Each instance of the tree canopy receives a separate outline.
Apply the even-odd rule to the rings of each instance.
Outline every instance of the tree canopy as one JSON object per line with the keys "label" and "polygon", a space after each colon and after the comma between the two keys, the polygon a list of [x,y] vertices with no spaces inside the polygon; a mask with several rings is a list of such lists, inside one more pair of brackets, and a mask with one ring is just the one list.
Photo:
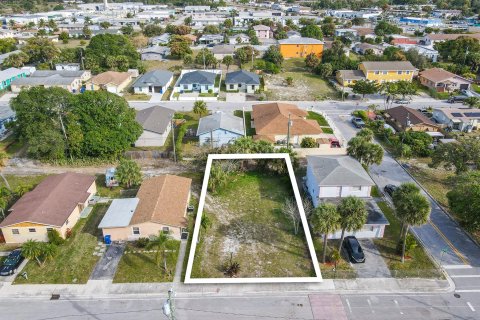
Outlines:
{"label": "tree canopy", "polygon": [[453,179],[453,189],[447,193],[449,207],[452,211],[454,213],[460,217],[463,226],[472,231],[476,231],[480,230],[480,171],[472,171],[468,172],[465,172]]}
{"label": "tree canopy", "polygon": [[441,165],[448,170],[454,170],[458,174],[468,171],[471,165],[478,169],[480,166],[480,140],[473,138],[460,138],[456,142],[443,144],[439,144],[432,153],[432,161],[431,166],[435,168]]}

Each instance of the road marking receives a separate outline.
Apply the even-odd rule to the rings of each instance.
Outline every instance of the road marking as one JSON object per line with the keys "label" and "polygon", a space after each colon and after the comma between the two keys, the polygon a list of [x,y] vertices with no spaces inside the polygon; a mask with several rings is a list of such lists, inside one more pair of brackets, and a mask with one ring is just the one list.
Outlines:
{"label": "road marking", "polygon": [[370,308],[372,313],[375,313],[375,310],[373,310],[372,305],[370,299],[367,299],[367,302]]}
{"label": "road marking", "polygon": [[400,307],[398,301],[396,300],[394,300],[394,302],[396,306],[399,310],[400,314],[403,315],[404,314],[401,310],[400,312]]}
{"label": "road marking", "polygon": [[473,312],[475,312],[475,310],[471,303],[469,302],[467,302],[467,304],[472,311]]}
{"label": "road marking", "polygon": [[440,230],[430,219],[429,222],[432,227],[433,227],[444,240],[447,244],[453,251],[465,264],[469,264],[469,262],[454,246],[448,239]]}
{"label": "road marking", "polygon": [[443,268],[446,269],[471,269],[472,267],[472,266],[467,264],[465,265],[443,265]]}
{"label": "road marking", "polygon": [[353,313],[351,307],[350,303],[348,299],[345,299],[346,303],[350,313]]}
{"label": "road marking", "polygon": [[480,275],[450,275],[451,278],[476,278],[480,277]]}
{"label": "road marking", "polygon": [[455,292],[460,293],[480,293],[480,289],[466,289],[462,290],[455,290]]}

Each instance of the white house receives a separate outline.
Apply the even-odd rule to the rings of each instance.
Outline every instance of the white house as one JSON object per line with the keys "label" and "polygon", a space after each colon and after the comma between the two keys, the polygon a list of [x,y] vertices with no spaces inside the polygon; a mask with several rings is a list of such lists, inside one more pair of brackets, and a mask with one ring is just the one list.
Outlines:
{"label": "white house", "polygon": [[159,70],[154,70],[146,73],[136,80],[132,86],[134,90],[134,93],[141,94],[146,94],[151,95],[154,93],[159,93],[163,94],[167,90],[173,79],[173,73],[169,71]]}
{"label": "white house", "polygon": [[225,79],[226,91],[236,91],[250,93],[254,93],[260,89],[260,80],[259,76],[255,73],[250,72],[242,70],[227,73]]}
{"label": "white house", "polygon": [[250,38],[245,34],[241,33],[233,36],[228,37],[228,43],[232,45],[239,44],[247,44],[250,42]]}
{"label": "white house", "polygon": [[218,92],[221,74],[221,70],[183,70],[181,74],[179,79],[176,84],[174,90],[179,93],[191,92],[208,93],[216,93]]}
{"label": "white house", "polygon": [[143,132],[135,143],[135,146],[163,146],[171,130],[171,123],[175,112],[174,110],[159,106],[152,107],[137,111],[136,120],[143,128]]}

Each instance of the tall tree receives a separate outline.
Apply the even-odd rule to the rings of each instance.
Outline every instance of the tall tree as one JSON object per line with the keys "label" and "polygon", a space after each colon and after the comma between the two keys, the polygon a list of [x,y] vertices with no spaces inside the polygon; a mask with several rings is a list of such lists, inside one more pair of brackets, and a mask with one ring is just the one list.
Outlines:
{"label": "tall tree", "polygon": [[301,28],[300,32],[303,38],[304,37],[312,38],[316,39],[321,40],[323,39],[323,35],[322,30],[319,26],[313,24],[309,24]]}
{"label": "tall tree", "polygon": [[363,99],[364,98],[366,94],[373,94],[378,92],[379,88],[378,84],[374,81],[366,80],[359,80],[357,81],[356,81],[352,88],[352,91],[356,94],[361,94]]}
{"label": "tall tree", "polygon": [[379,165],[383,159],[383,149],[377,144],[373,142],[373,132],[369,129],[362,129],[354,138],[350,139],[347,145],[347,153],[351,156],[359,161],[360,163],[368,168],[370,165],[375,164]]}
{"label": "tall tree", "polygon": [[464,227],[471,231],[476,231],[480,230],[480,171],[470,171],[461,174],[453,179],[453,188],[447,194],[448,201],[450,210],[457,215],[461,220]]}
{"label": "tall tree", "polygon": [[123,35],[111,34],[102,34],[92,37],[85,51],[86,61],[86,67],[95,72],[100,72],[108,70],[112,61],[116,61],[115,67],[124,71],[129,68],[136,68],[138,65],[140,60],[140,56],[135,47],[130,40],[130,39]]}
{"label": "tall tree", "polygon": [[163,268],[166,273],[170,272],[169,271],[167,266],[166,257],[166,247],[167,243],[171,238],[169,234],[166,234],[162,232],[159,232],[158,236],[157,236],[150,240],[147,246],[148,249],[155,248],[156,250],[156,259],[157,267],[160,267],[160,258],[162,258],[163,262]]}
{"label": "tall tree", "polygon": [[227,68],[227,73],[231,64],[232,65],[234,62],[234,60],[232,56],[228,55],[223,57],[222,62]]}
{"label": "tall tree", "polygon": [[430,204],[426,197],[421,194],[419,188],[413,183],[404,183],[395,190],[393,194],[393,201],[397,216],[402,223],[402,231],[401,235],[402,247],[402,264],[404,261],[406,239],[410,226],[417,226],[427,223],[430,213]]}
{"label": "tall tree", "polygon": [[345,234],[346,231],[351,232],[360,230],[366,222],[367,218],[367,212],[366,207],[364,201],[357,197],[351,196],[343,198],[337,208],[338,212],[340,216],[340,227],[342,231],[338,250],[341,250]]}
{"label": "tall tree", "polygon": [[465,138],[459,138],[455,143],[439,144],[432,154],[432,161],[431,166],[435,168],[441,165],[448,170],[454,169],[455,173],[459,174],[468,171],[471,165],[477,169],[480,169],[480,140],[472,137],[467,137]]}
{"label": "tall tree", "polygon": [[279,49],[277,46],[270,46],[264,54],[263,59],[267,61],[271,62],[278,66],[281,66],[283,62],[284,58]]}
{"label": "tall tree", "polygon": [[60,51],[50,39],[45,37],[34,37],[28,39],[26,45],[22,47],[22,51],[29,57],[29,63],[35,64],[40,63],[51,63],[54,59],[58,57]]}
{"label": "tall tree", "polygon": [[141,172],[140,167],[136,162],[132,160],[122,159],[116,169],[116,175],[119,182],[129,188],[132,186],[140,184],[142,180],[142,176]]}
{"label": "tall tree", "polygon": [[323,235],[323,246],[322,263],[326,262],[327,245],[327,241],[328,235],[334,232],[340,228],[340,215],[335,205],[330,203],[322,203],[316,208],[310,219],[310,223],[312,227],[314,233],[319,233]]}

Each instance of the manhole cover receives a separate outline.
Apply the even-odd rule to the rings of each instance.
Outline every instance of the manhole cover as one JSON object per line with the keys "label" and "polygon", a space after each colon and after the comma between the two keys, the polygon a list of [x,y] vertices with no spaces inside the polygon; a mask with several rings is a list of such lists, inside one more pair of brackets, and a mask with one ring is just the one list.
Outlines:
{"label": "manhole cover", "polygon": [[52,294],[50,300],[59,300],[60,296],[60,294]]}
{"label": "manhole cover", "polygon": [[454,297],[459,298],[461,297],[460,294],[456,293],[455,292]]}

